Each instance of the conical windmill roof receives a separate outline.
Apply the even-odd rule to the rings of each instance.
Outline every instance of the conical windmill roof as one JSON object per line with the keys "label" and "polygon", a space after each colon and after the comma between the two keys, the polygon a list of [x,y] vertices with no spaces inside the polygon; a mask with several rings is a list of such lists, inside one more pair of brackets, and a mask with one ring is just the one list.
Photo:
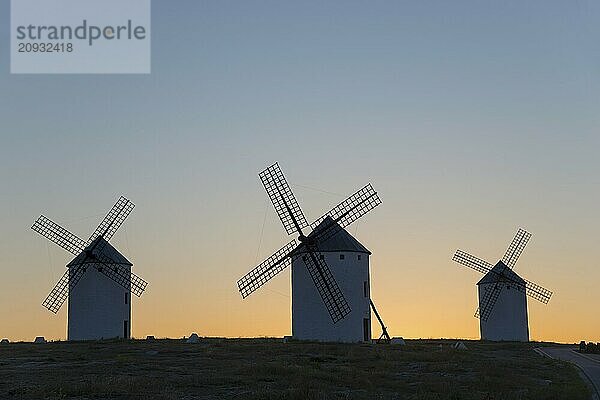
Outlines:
{"label": "conical windmill roof", "polygon": [[[334,227],[330,228],[338,231],[336,234],[324,240],[320,240],[317,242],[318,248],[320,252],[355,252],[369,254],[372,253],[356,239],[338,224],[329,215],[307,236],[310,238],[317,236],[325,229],[334,224]],[[293,253],[298,254],[307,252],[306,245],[300,244]]]}
{"label": "conical windmill roof", "polygon": [[509,268],[500,260],[489,272],[485,274],[483,278],[476,285],[495,283],[507,280],[519,283],[525,285],[526,281],[522,278],[513,270]]}
{"label": "conical windmill roof", "polygon": [[[132,266],[133,264],[127,259],[119,252],[109,243],[101,237],[97,237],[86,249],[87,250],[93,248],[92,254],[96,255],[100,254],[111,261],[116,264]],[[77,265],[79,265],[84,261],[86,257],[86,253],[82,252],[76,257],[68,264],[67,263],[67,268]],[[87,263],[92,262],[91,258],[90,260],[86,260]]]}

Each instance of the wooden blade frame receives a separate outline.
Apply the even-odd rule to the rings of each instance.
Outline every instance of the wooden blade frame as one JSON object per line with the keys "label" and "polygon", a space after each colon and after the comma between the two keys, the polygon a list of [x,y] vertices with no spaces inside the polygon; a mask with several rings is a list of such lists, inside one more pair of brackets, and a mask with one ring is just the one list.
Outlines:
{"label": "wooden blade frame", "polygon": [[86,271],[85,266],[79,266],[72,269],[68,269],[63,275],[55,286],[43,302],[42,305],[50,311],[56,314],[68,297],[68,293],[75,287]]}
{"label": "wooden blade frame", "polygon": [[503,287],[502,282],[497,282],[493,288],[486,287],[487,291],[485,292],[483,297],[481,306],[476,311],[474,316],[484,321],[487,321],[492,312],[495,305],[499,297]]}
{"label": "wooden blade frame", "polygon": [[91,244],[96,239],[101,236],[104,240],[108,242],[120,227],[136,205],[122,196],[121,196],[96,229],[87,241],[87,245]]}
{"label": "wooden blade frame", "polygon": [[493,265],[468,253],[461,250],[457,250],[452,259],[454,261],[484,274],[490,272],[493,267]]}
{"label": "wooden blade frame", "polygon": [[337,223],[323,229],[316,235],[315,240],[320,241],[327,240],[341,231],[341,229],[346,227],[382,203],[377,193],[370,183],[353,194],[341,203],[325,214],[310,225],[313,230],[324,220],[329,216]]}
{"label": "wooden blade frame", "polygon": [[30,228],[72,254],[77,255],[81,253],[86,248],[86,242],[62,227],[43,215],[41,215]]}
{"label": "wooden blade frame", "polygon": [[280,249],[240,279],[237,281],[238,289],[243,298],[247,297],[274,277],[286,268],[291,265],[290,253],[296,248],[297,244],[296,240],[294,239]]}
{"label": "wooden blade frame", "polygon": [[526,246],[532,235],[528,232],[520,228],[508,248],[502,260],[504,264],[508,267],[512,269],[515,265]]}
{"label": "wooden blade frame", "polygon": [[302,235],[302,229],[309,225],[277,162],[276,163],[259,173],[259,177],[283,225],[285,230],[288,235],[295,233]]}
{"label": "wooden blade frame", "polygon": [[318,249],[313,249],[316,251],[311,251],[303,255],[302,258],[315,285],[320,296],[325,304],[326,307],[334,324],[338,322],[351,312],[351,309],[332,274],[324,259],[318,251]]}

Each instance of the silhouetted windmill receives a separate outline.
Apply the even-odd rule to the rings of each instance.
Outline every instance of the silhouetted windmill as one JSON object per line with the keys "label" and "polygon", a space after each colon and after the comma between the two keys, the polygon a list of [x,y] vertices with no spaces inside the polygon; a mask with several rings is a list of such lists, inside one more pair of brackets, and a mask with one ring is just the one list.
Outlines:
{"label": "silhouetted windmill", "polygon": [[[369,183],[316,221],[309,225],[277,162],[276,163],[258,174],[287,234],[299,234],[299,242],[292,240],[239,280],[237,284],[241,294],[244,299],[286,268],[292,265],[292,329],[294,337],[303,339],[357,341],[370,340],[369,264],[367,259],[371,253],[347,232],[344,228],[380,204],[381,200]],[[353,295],[350,303],[356,306],[356,321],[349,321],[347,327],[332,327],[350,313],[351,307],[335,279],[343,279],[342,286]],[[327,313],[320,307],[315,306],[315,289],[325,306]],[[302,231],[308,227],[313,231],[307,235]],[[334,277],[330,266],[339,271]],[[345,257],[352,254],[352,258]]]}
{"label": "silhouetted windmill", "polygon": [[474,316],[480,319],[481,339],[486,340],[496,340],[529,341],[526,294],[527,295],[547,305],[553,292],[522,278],[512,270],[532,235],[526,231],[519,229],[502,259],[494,265],[458,249],[453,257],[453,261],[457,262],[482,273],[486,275],[478,283],[479,307]]}
{"label": "silhouetted windmill", "polygon": [[[128,294],[132,293],[140,297],[148,283],[131,271],[132,264],[113,247],[108,242],[116,232],[133,209],[135,205],[126,198],[121,197],[86,242],[42,215],[35,222],[32,229],[69,252],[76,256],[67,266],[67,270],[44,301],[42,305],[52,312],[56,314],[64,302],[69,298],[68,329],[68,340],[82,340],[121,337],[130,338],[131,320],[131,302]],[[77,284],[77,290],[73,290]]]}

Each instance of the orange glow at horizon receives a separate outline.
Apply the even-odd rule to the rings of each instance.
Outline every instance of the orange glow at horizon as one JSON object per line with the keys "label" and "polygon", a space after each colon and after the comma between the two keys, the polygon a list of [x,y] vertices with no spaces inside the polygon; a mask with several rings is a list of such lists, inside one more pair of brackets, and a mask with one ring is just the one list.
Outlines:
{"label": "orange glow at horizon", "polygon": [[[496,241],[489,238],[487,230],[471,226],[456,231],[436,229],[422,231],[426,238],[412,234],[411,229],[396,231],[397,222],[385,217],[386,203],[347,229],[373,252],[371,259],[371,273],[372,297],[391,335],[407,338],[479,338],[478,320],[473,316],[477,303],[475,283],[482,277],[477,272],[451,261],[454,250],[459,248],[492,262],[502,256],[517,229],[505,224]],[[266,215],[266,229],[257,251],[256,246],[246,245],[243,253],[225,252],[228,244],[222,242],[216,252],[222,254],[223,265],[186,266],[185,251],[180,260],[152,250],[145,256],[139,248],[131,258],[134,263],[134,272],[149,280],[150,284],[141,299],[133,298],[132,335],[140,339],[148,335],[177,338],[196,332],[204,336],[235,337],[278,337],[291,334],[290,295],[290,271],[283,272],[244,301],[237,291],[236,280],[269,254],[268,246],[275,250],[285,235],[279,232],[278,220],[267,203],[264,207],[265,214],[251,217],[258,221]],[[569,253],[561,253],[565,248],[554,249],[557,238],[550,233],[538,235],[531,229],[533,236],[515,269],[522,276],[555,291],[548,305],[543,305],[528,297],[528,305],[531,340],[575,343],[581,340],[599,341],[600,323],[594,319],[594,310],[576,306],[583,299],[593,305],[598,296],[589,280],[582,280],[561,267],[567,262],[574,262]],[[64,339],[66,335],[66,304],[56,316],[41,307],[37,298],[30,296],[15,306],[10,316],[11,324],[0,333],[12,340],[32,340],[35,335],[42,335],[52,339]],[[56,277],[60,271],[58,263],[67,261],[68,257],[43,238],[35,237],[37,253],[47,253]],[[128,220],[123,227],[124,233],[116,241],[128,257],[142,241],[132,239],[135,229],[127,226]],[[169,245],[193,248],[193,242],[176,235]],[[37,279],[33,286],[40,295],[51,288],[43,285],[45,279]],[[373,337],[379,337],[380,328],[373,315],[372,324]],[[41,276],[33,274],[35,266],[31,264],[28,279]],[[257,227],[253,226],[238,233],[240,237]],[[226,228],[222,234],[231,234]]]}

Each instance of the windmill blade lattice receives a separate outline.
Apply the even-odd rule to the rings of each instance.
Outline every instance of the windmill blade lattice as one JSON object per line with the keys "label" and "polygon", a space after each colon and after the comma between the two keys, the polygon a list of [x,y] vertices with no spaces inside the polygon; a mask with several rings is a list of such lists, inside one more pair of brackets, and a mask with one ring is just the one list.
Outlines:
{"label": "windmill blade lattice", "polygon": [[502,288],[501,283],[497,282],[492,288],[486,287],[486,291],[483,298],[481,302],[482,305],[476,311],[474,316],[484,321],[487,321],[492,312],[495,305],[500,295]]}
{"label": "windmill blade lattice", "polygon": [[114,263],[106,260],[106,258],[100,257],[100,260],[96,262],[85,263],[84,266],[91,266],[97,269],[98,271],[106,276],[131,293],[139,297],[143,294],[148,284],[145,280],[130,271],[121,264]]}
{"label": "windmill blade lattice", "polygon": [[524,284],[521,282],[516,281],[507,276],[501,276],[504,281],[523,293],[544,304],[547,304],[553,294],[553,292],[543,287],[528,280],[522,278],[526,283]]}
{"label": "windmill blade lattice", "polygon": [[87,244],[81,239],[64,228],[55,223],[51,220],[43,215],[41,215],[30,228],[76,256],[83,251]]}
{"label": "windmill blade lattice", "polygon": [[55,314],[59,311],[63,303],[67,300],[69,292],[73,289],[80,280],[86,271],[84,266],[74,267],[74,270],[67,269],[55,286],[51,291],[42,304],[47,309]]}
{"label": "windmill blade lattice", "polygon": [[296,240],[294,239],[280,249],[244,276],[237,282],[238,288],[243,298],[247,297],[256,290],[262,286],[279,273],[291,265],[290,253],[296,248],[297,244]]}
{"label": "windmill blade lattice", "polygon": [[545,304],[548,303],[553,292],[537,284],[522,278],[526,283],[525,285],[521,282],[512,278],[511,276],[503,273],[499,273],[492,269],[492,265],[467,253],[458,250],[453,259],[453,260],[485,274],[486,273],[491,272],[504,282],[509,283],[518,290],[539,301]]}
{"label": "windmill blade lattice", "polygon": [[344,228],[352,223],[382,203],[377,193],[370,183],[349,197],[341,203],[325,214],[310,225],[313,230],[324,220],[329,216],[338,224],[333,224],[329,227],[324,229],[316,237],[317,240],[326,240],[341,231],[339,227]]}
{"label": "windmill blade lattice", "polygon": [[122,196],[121,196],[92,234],[88,240],[87,245],[91,244],[96,239],[101,236],[104,240],[108,242],[120,227],[125,220],[129,215],[135,206],[131,201]]}
{"label": "windmill blade lattice", "polygon": [[302,234],[302,229],[308,226],[306,219],[278,164],[279,163],[275,163],[260,173],[259,176],[270,199],[288,235],[295,233]]}
{"label": "windmill blade lattice", "polygon": [[302,258],[316,287],[319,294],[325,304],[328,311],[332,319],[333,323],[336,323],[350,313],[351,309],[346,300],[325,261],[319,252],[309,252]]}
{"label": "windmill blade lattice", "polygon": [[526,286],[521,285],[516,285],[517,289],[523,292],[527,295],[544,304],[548,303],[553,293],[553,292],[539,285],[525,279]]}
{"label": "windmill blade lattice", "polygon": [[531,234],[523,229],[519,229],[513,240],[509,246],[502,260],[504,264],[508,267],[512,269],[515,265],[531,237]]}
{"label": "windmill blade lattice", "polygon": [[[548,303],[553,293],[553,292],[525,279],[526,285],[521,283],[505,277],[506,278],[504,283],[506,283],[520,291],[544,304]],[[502,287],[502,283],[496,283],[493,289],[490,293],[486,293],[483,300],[483,308],[477,310],[475,316],[485,321],[487,321],[500,294]]]}
{"label": "windmill blade lattice", "polygon": [[487,262],[461,250],[457,250],[455,254],[452,259],[454,261],[484,274],[492,270],[493,265]]}

